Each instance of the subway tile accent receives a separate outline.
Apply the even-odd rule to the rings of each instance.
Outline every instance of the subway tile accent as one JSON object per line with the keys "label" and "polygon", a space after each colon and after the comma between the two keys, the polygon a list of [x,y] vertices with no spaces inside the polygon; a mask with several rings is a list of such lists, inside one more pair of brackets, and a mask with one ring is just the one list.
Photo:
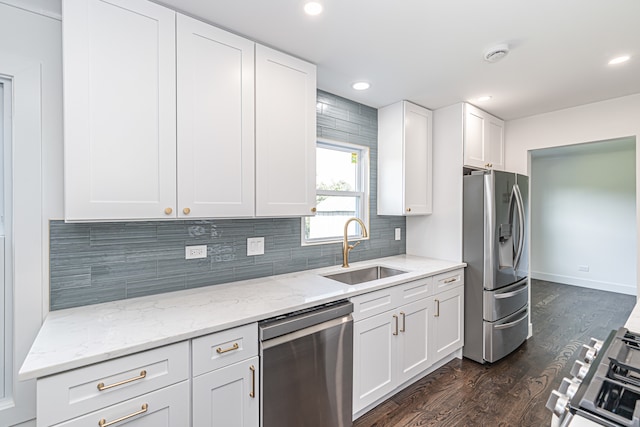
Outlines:
{"label": "subway tile accent", "polygon": [[[159,222],[151,221],[116,223],[67,223],[55,220],[50,222],[50,309],[54,310],[262,277],[342,264],[341,243],[301,247],[301,222],[299,218],[279,218],[274,219],[238,219],[187,221],[180,220]],[[406,253],[406,222],[404,217],[377,216],[377,109],[319,90],[317,94],[317,136],[370,146],[370,238],[350,253],[350,261],[357,261]],[[265,255],[246,257],[246,239],[250,237],[265,237]],[[207,244],[207,259],[184,260],[184,246]],[[393,240],[394,228],[401,228],[403,239],[398,241]]]}

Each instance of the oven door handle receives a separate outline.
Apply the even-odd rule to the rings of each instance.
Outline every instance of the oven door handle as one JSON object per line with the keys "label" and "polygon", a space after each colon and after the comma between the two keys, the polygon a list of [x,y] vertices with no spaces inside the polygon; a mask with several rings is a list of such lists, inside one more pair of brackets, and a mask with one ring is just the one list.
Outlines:
{"label": "oven door handle", "polygon": [[494,295],[495,300],[496,299],[504,299],[513,297],[522,293],[528,290],[528,286],[529,285],[525,284],[519,289],[511,292],[499,293]]}
{"label": "oven door handle", "polygon": [[507,329],[512,327],[519,323],[528,318],[528,312],[526,312],[523,317],[515,321],[503,324],[494,326],[495,329],[498,330]]}

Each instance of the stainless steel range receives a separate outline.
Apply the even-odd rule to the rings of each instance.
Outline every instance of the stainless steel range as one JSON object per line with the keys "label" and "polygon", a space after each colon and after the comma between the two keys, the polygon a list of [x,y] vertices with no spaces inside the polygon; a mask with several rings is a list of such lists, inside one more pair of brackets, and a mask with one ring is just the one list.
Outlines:
{"label": "stainless steel range", "polygon": [[583,346],[580,359],[575,364],[571,372],[572,378],[564,378],[559,390],[553,390],[546,407],[554,413],[554,424],[563,427],[567,426],[598,425],[613,427],[623,426],[640,427],[640,333],[629,332],[625,327],[612,332],[604,342],[593,339],[589,344]]}

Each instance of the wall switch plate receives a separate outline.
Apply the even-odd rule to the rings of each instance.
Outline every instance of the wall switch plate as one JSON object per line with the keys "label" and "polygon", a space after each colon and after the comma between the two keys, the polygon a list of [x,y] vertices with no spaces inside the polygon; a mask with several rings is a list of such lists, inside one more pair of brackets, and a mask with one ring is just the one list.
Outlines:
{"label": "wall switch plate", "polygon": [[207,256],[207,246],[205,245],[196,245],[194,246],[186,246],[185,249],[185,259],[195,259],[206,258]]}
{"label": "wall switch plate", "polygon": [[589,272],[589,266],[587,265],[579,265],[578,267],[578,271],[583,272]]}
{"label": "wall switch plate", "polygon": [[395,240],[397,241],[401,240],[401,228],[395,228]]}
{"label": "wall switch plate", "polygon": [[247,256],[251,256],[262,255],[264,254],[264,237],[255,237],[253,238],[247,238]]}

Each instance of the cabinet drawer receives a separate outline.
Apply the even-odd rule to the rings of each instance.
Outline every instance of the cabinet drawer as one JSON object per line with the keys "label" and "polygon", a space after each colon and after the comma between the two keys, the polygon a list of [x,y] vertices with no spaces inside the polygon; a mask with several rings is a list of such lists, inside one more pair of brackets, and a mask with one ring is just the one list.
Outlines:
{"label": "cabinet drawer", "polygon": [[[119,426],[124,424],[128,427],[159,427],[188,426],[190,414],[189,389],[189,382],[185,381],[180,383],[97,411],[68,421],[57,425],[56,427],[75,427],[98,426],[104,420],[103,425]],[[37,424],[41,426],[39,418]]]}
{"label": "cabinet drawer", "polygon": [[417,301],[426,297],[433,295],[433,277],[429,277],[423,279],[417,280],[398,286],[398,292],[400,300],[399,304],[405,304]]}
{"label": "cabinet drawer", "polygon": [[390,288],[384,289],[353,297],[351,301],[355,307],[352,316],[355,322],[356,321],[376,315],[392,309],[397,306],[397,301],[395,301],[397,294],[396,286]]}
{"label": "cabinet drawer", "polygon": [[463,268],[443,273],[437,275],[433,278],[435,286],[435,292],[436,294],[455,287],[460,286],[464,284],[464,270]]}
{"label": "cabinet drawer", "polygon": [[115,359],[44,378],[37,381],[37,394],[38,408],[37,413],[38,425],[50,425],[104,408],[187,379],[189,375],[189,343],[185,341],[179,343]]}
{"label": "cabinet drawer", "polygon": [[201,337],[193,340],[192,345],[193,377],[258,355],[258,331],[257,322],[247,325],[231,329]]}

